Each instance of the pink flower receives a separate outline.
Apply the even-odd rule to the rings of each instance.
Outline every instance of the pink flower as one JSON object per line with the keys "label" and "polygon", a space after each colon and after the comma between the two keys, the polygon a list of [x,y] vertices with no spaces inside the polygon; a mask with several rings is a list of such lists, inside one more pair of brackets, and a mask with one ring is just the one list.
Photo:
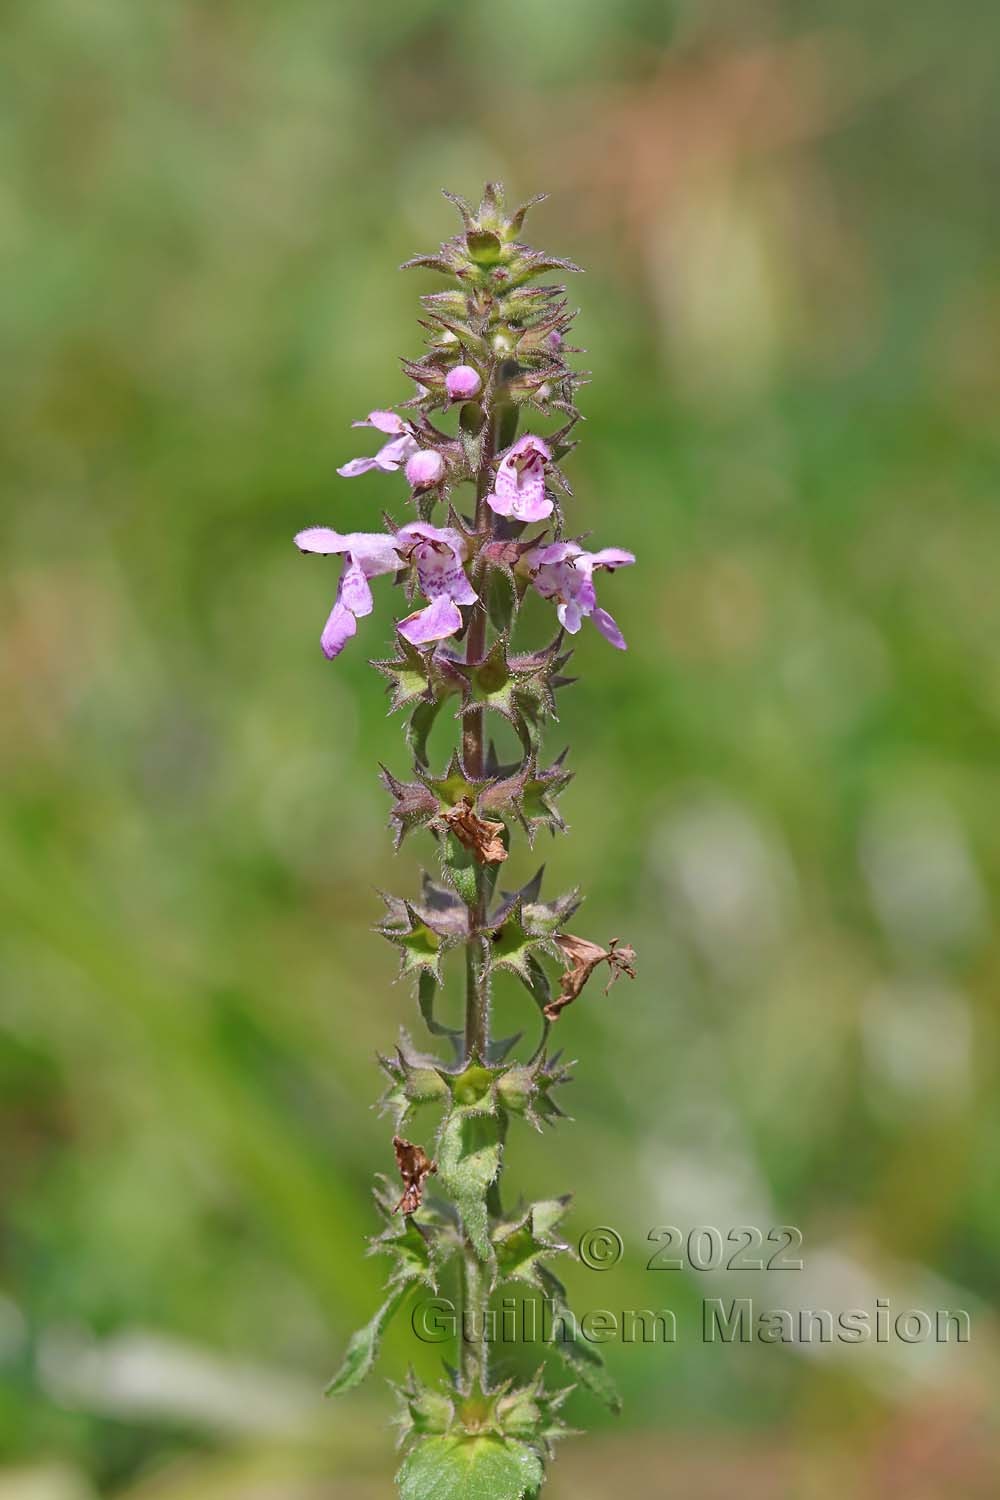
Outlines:
{"label": "pink flower", "polygon": [[295,543],[303,553],[340,554],[345,559],[335,601],[321,636],[321,646],[328,659],[336,658],[357,630],[357,618],[371,614],[373,601],[368,579],[377,575],[398,570],[400,561],[393,536],[385,534],[340,534],[327,527],[313,527],[296,534]]}
{"label": "pink flower", "polygon": [[408,459],[405,471],[407,479],[413,488],[418,489],[427,488],[437,484],[444,474],[445,464],[442,455],[435,448],[419,450]]}
{"label": "pink flower", "polygon": [[414,565],[420,591],[432,602],[424,608],[413,613],[397,624],[397,629],[411,644],[418,645],[447,638],[462,628],[463,621],[458,605],[475,603],[478,596],[472,587],[463,566],[467,551],[466,543],[460,532],[451,528],[438,528],[422,521],[403,526],[397,535],[396,544],[401,556]]}
{"label": "pink flower", "polygon": [[558,620],[569,633],[577,634],[584,618],[589,616],[598,630],[617,649],[626,650],[626,643],[613,617],[597,605],[593,574],[601,569],[610,571],[635,563],[634,555],[618,548],[606,548],[591,554],[572,542],[560,542],[530,549],[522,558],[519,567],[526,569],[536,591],[544,598],[556,600]]}
{"label": "pink flower", "polygon": [[540,437],[526,433],[506,451],[499,463],[493,491],[487,498],[489,506],[495,513],[524,522],[538,521],[550,516],[554,504],[545,495],[545,464],[552,456],[550,448]]}
{"label": "pink flower", "polygon": [[396,412],[377,410],[370,413],[366,419],[351,424],[355,427],[371,427],[390,436],[390,440],[374,456],[354,459],[337,469],[337,473],[344,477],[354,477],[375,468],[388,472],[396,471],[419,450],[410,426]]}
{"label": "pink flower", "polygon": [[453,400],[466,400],[476,396],[480,390],[482,383],[480,375],[473,367],[466,365],[458,365],[449,371],[446,377],[446,387],[449,397]]}
{"label": "pink flower", "polygon": [[357,619],[372,613],[373,601],[368,580],[380,574],[397,572],[408,564],[415,568],[418,586],[431,603],[398,623],[398,630],[415,645],[450,637],[463,627],[459,605],[475,603],[477,597],[462,566],[468,549],[460,532],[415,521],[393,534],[338,533],[327,527],[313,527],[298,533],[294,540],[301,552],[344,556],[344,564],[336,598],[321,637],[321,646],[328,659],[336,658],[357,630]]}

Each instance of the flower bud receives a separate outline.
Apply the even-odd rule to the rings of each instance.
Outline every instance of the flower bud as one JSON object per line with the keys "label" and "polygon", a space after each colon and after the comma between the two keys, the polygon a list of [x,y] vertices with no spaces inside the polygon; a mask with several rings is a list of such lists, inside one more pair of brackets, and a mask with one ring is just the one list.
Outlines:
{"label": "flower bud", "polygon": [[438,483],[444,474],[445,464],[441,455],[436,449],[426,449],[416,453],[407,462],[405,471],[407,479],[413,488],[418,489],[430,487]]}
{"label": "flower bud", "polygon": [[446,387],[449,397],[453,400],[467,400],[477,395],[481,388],[482,382],[478,372],[472,367],[468,365],[458,365],[448,372],[446,379]]}

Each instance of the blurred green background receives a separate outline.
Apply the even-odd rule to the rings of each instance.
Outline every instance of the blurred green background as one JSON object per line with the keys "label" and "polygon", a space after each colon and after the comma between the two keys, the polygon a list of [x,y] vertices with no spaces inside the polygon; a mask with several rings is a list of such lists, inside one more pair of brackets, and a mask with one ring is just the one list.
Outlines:
{"label": "blurred green background", "polygon": [[[36,0],[6,7],[0,97],[3,506],[0,1115],[0,1497],[4,1500],[332,1500],[388,1494],[390,1397],[381,1378],[333,1407],[319,1398],[348,1334],[375,1306],[382,1264],[362,1258],[372,1172],[390,1165],[374,1052],[416,1019],[388,946],[369,934],[380,887],[413,888],[423,851],[415,838],[393,859],[374,762],[405,769],[401,733],[364,661],[389,643],[390,589],[356,645],[331,666],[317,648],[335,575],[297,557],[291,534],[310,522],[367,530],[404,492],[395,475],[340,481],[334,467],[365,448],[348,421],[410,393],[395,361],[420,349],[416,298],[435,278],[394,268],[454,231],[441,186],[472,196],[493,176],[519,197],[550,190],[528,238],[587,267],[573,287],[591,369],[582,446],[571,462],[576,522],[641,559],[601,592],[631,642],[624,658],[585,629],[552,750],[571,742],[570,836],[545,848],[553,889],[581,878],[589,897],[576,929],[635,942],[641,977],[602,1000],[596,985],[560,1024],[577,1068],[570,1126],[513,1138],[510,1182],[544,1193],[576,1188],[570,1234],[612,1223],[627,1247],[614,1272],[570,1274],[581,1306],[675,1308],[677,1345],[607,1347],[627,1408],[617,1424],[579,1395],[570,1416],[597,1433],[568,1445],[553,1470],[552,1499],[611,1495],[988,1497],[999,1492],[997,1291],[1000,1244],[996,890],[1000,884],[1000,631],[998,465],[1000,26],[995,5],[567,0],[352,5],[343,0]],[[968,1307],[970,1346],[705,1347],[696,1332],[701,1297],[743,1295],[763,1305]],[[654,1225],[798,1225],[806,1270],[753,1276],[645,1270]],[[380,1374],[401,1377],[414,1343],[402,1320],[386,1343]],[[523,1001],[503,991],[500,1020],[527,1019]]]}

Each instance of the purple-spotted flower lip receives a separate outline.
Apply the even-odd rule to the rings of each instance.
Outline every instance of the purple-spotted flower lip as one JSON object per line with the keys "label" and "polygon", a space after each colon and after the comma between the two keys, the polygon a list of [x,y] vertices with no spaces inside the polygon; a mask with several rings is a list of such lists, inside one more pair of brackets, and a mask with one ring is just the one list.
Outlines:
{"label": "purple-spotted flower lip", "polygon": [[453,528],[438,528],[428,523],[417,521],[400,528],[396,540],[399,554],[414,565],[420,591],[432,602],[397,623],[397,629],[411,644],[418,645],[453,637],[462,627],[463,621],[459,606],[473,604],[479,599],[463,569],[468,547],[460,532]]}
{"label": "purple-spotted flower lip", "polygon": [[622,549],[607,547],[591,554],[574,542],[555,542],[529,549],[523,555],[518,566],[527,572],[533,586],[542,597],[556,601],[557,615],[562,626],[572,635],[578,632],[584,618],[591,618],[596,628],[617,649],[626,650],[626,642],[614,618],[597,604],[594,573],[603,569],[609,571],[636,563],[634,555]]}
{"label": "purple-spotted flower lip", "polygon": [[295,535],[296,546],[304,553],[344,556],[344,563],[336,598],[321,637],[321,646],[328,659],[335,659],[357,630],[357,619],[372,613],[373,599],[368,580],[381,574],[398,572],[402,566],[413,565],[420,590],[432,602],[399,622],[396,628],[414,645],[448,638],[464,626],[459,605],[474,603],[478,598],[463,569],[468,547],[460,532],[452,528],[438,528],[428,523],[412,522],[395,533],[339,533],[327,527],[311,527]]}
{"label": "purple-spotted flower lip", "polygon": [[410,425],[396,413],[388,410],[374,410],[364,419],[352,423],[352,427],[371,427],[389,436],[390,440],[381,447],[374,456],[352,459],[336,470],[343,477],[353,477],[374,469],[389,473],[398,470],[419,450]]}
{"label": "purple-spotted flower lip", "polygon": [[490,508],[497,514],[527,523],[543,520],[553,512],[553,503],[545,494],[545,466],[552,458],[551,449],[544,439],[530,433],[522,436],[503,454],[498,465],[493,492],[486,497]]}

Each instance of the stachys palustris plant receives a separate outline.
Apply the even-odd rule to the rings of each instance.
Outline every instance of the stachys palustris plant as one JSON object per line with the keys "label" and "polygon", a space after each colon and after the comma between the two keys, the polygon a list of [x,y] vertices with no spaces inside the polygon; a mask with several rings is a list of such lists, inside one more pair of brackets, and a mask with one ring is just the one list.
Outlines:
{"label": "stachys palustris plant", "polygon": [[[549,1046],[550,1029],[600,964],[613,979],[632,972],[633,950],[614,941],[605,947],[565,931],[580,901],[578,890],[544,901],[540,874],[511,894],[495,888],[517,826],[532,845],[539,829],[565,830],[556,799],[571,778],[563,754],[544,765],[540,739],[567,679],[568,642],[588,618],[615,649],[626,649],[618,624],[596,601],[597,576],[635,562],[631,553],[613,547],[590,552],[568,533],[564,499],[572,493],[559,465],[574,447],[575,391],[584,378],[567,363],[570,312],[562,285],[535,284],[540,276],[579,269],[518,241],[528,204],[508,216],[501,187],[488,183],[478,210],[449,193],[462,218],[462,231],[433,254],[406,263],[443,273],[454,285],[422,297],[429,352],[402,363],[417,392],[395,410],[375,410],[362,422],[385,439],[374,456],[353,459],[338,471],[344,476],[403,473],[416,519],[375,532],[344,534],[316,525],[295,537],[301,551],[342,557],[337,595],[320,640],[327,658],[337,658],[373,606],[370,579],[385,573],[424,602],[396,622],[396,654],[372,664],[388,679],[392,710],[405,712],[413,779],[404,781],[383,768],[397,847],[409,831],[424,827],[436,842],[441,870],[412,900],[388,895],[380,932],[400,949],[402,974],[413,979],[423,1022],[450,1059],[416,1051],[404,1032],[393,1056],[380,1059],[389,1081],[381,1106],[396,1122],[392,1144],[403,1193],[381,1178],[375,1197],[385,1225],[372,1244],[392,1259],[384,1305],[352,1339],[330,1392],[348,1391],[370,1371],[385,1327],[413,1290],[434,1289],[449,1260],[459,1271],[456,1367],[440,1390],[410,1376],[400,1391],[406,1454],[398,1478],[404,1500],[516,1500],[537,1494],[554,1440],[568,1431],[558,1413],[568,1391],[547,1389],[543,1370],[523,1386],[490,1374],[489,1303],[493,1290],[513,1281],[548,1299],[557,1336],[551,1346],[579,1381],[616,1408],[617,1397],[595,1348],[577,1338],[551,1258],[571,1252],[557,1231],[570,1199],[563,1197],[510,1208],[500,1197],[504,1144],[511,1116],[540,1128],[562,1114],[554,1095],[569,1075]],[[516,975],[541,1013],[541,1038],[530,1057],[517,1057],[517,1038],[491,1036],[491,987],[497,970]],[[465,952],[465,1028],[447,1028],[435,1013],[444,960],[457,947]],[[512,637],[520,603],[531,588],[554,605],[558,624],[548,644],[526,648]],[[460,741],[443,767],[431,766],[428,736],[441,713],[460,724]],[[429,1104],[442,1111],[434,1140],[409,1141],[411,1112]],[[487,715],[505,718],[520,749],[505,762],[487,735]],[[458,408],[453,435],[434,421]],[[545,959],[562,965],[556,988]],[[548,430],[517,433],[530,420]]]}

